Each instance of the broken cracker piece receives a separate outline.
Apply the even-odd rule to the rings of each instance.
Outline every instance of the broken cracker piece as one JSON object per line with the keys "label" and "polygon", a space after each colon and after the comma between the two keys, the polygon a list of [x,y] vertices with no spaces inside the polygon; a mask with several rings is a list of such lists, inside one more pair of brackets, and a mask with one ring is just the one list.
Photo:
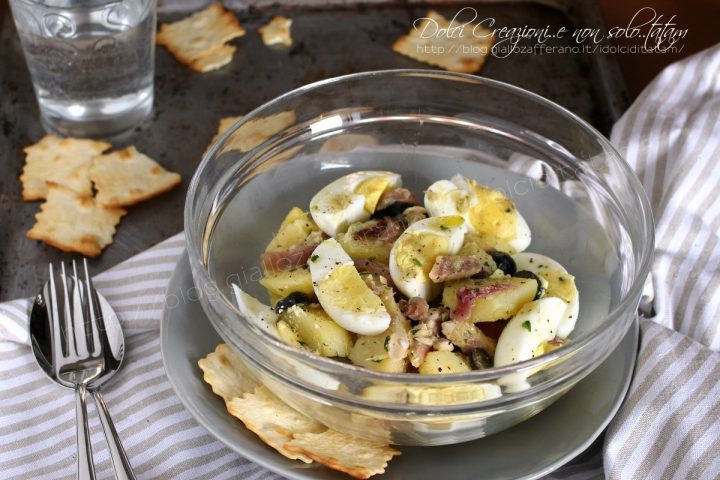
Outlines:
{"label": "broken cracker piece", "polygon": [[181,178],[179,174],[167,171],[151,158],[137,151],[132,145],[126,149],[94,157],[90,172],[90,177],[94,183],[97,191],[96,201],[101,207],[120,207],[129,206],[156,196],[169,190],[180,184]]}
{"label": "broken cracker piece", "polygon": [[393,45],[393,50],[401,54],[421,62],[440,67],[452,72],[471,73],[479,71],[490,53],[494,40],[491,31],[477,25],[472,28],[468,28],[471,24],[462,29],[462,36],[458,38],[450,38],[454,35],[460,35],[459,23],[449,21],[431,9],[420,24],[412,29],[408,34],[399,38]]}
{"label": "broken cracker piece", "polygon": [[318,153],[341,152],[351,151],[359,148],[378,145],[379,141],[373,136],[365,134],[340,134],[332,137],[325,141],[321,147]]}
{"label": "broken cracker piece", "polygon": [[297,459],[310,464],[312,459],[300,452],[294,452],[287,449],[283,446],[292,439],[294,434],[309,433],[316,433],[324,431],[328,428],[293,409],[280,400],[265,387],[261,386],[255,389],[254,393],[246,393],[240,398],[235,398],[226,404],[230,414],[240,419],[248,429],[252,431],[270,446],[289,459]]}
{"label": "broken cracker piece", "polygon": [[371,441],[354,436],[338,432],[330,429],[320,433],[297,433],[294,438],[283,446],[286,450],[307,456],[313,460],[330,468],[344,472],[358,479],[367,479],[374,475],[384,473],[389,460],[402,453],[383,443]]}
{"label": "broken cracker piece", "polygon": [[108,142],[69,138],[59,138],[51,135],[47,135],[33,145],[24,148],[26,154],[25,165],[20,180],[23,186],[23,199],[27,201],[45,199],[48,191],[47,182],[63,186],[82,196],[92,196],[92,186],[89,174],[89,170],[93,157],[100,154],[112,146]]}
{"label": "broken cracker piece", "polygon": [[227,344],[219,344],[214,351],[198,361],[198,366],[202,369],[204,381],[210,385],[214,393],[223,398],[225,402],[229,402],[234,398],[241,397],[245,393],[253,392],[259,384],[239,355]]}
{"label": "broken cracker piece", "polygon": [[269,23],[258,30],[265,45],[269,46],[277,44],[281,44],[288,47],[292,45],[292,39],[290,34],[290,30],[292,23],[292,19],[282,16],[276,16],[271,19]]}
{"label": "broken cracker piece", "polygon": [[157,44],[166,46],[171,53],[182,63],[196,71],[205,72],[218,68],[230,62],[236,48],[224,44],[230,40],[245,35],[246,31],[239,24],[234,14],[224,9],[220,3],[215,3],[204,9],[186,18],[172,23],[163,23],[156,37]]}
{"label": "broken cracker piece", "polygon": [[227,150],[236,149],[246,153],[276,134],[294,124],[296,120],[296,116],[294,111],[288,111],[248,121],[229,136]]}
{"label": "broken cracker piece", "polygon": [[37,222],[27,234],[29,238],[42,241],[64,251],[77,252],[89,257],[94,257],[100,254],[103,248],[112,243],[115,228],[126,211],[120,208],[101,208],[91,196],[81,196],[64,186],[48,183],[47,199],[41,206],[41,212],[35,215]]}
{"label": "broken cracker piece", "polygon": [[230,63],[236,50],[236,47],[232,45],[226,44],[201,57],[197,58],[193,64],[193,68],[198,71],[206,72],[218,69]]}
{"label": "broken cracker piece", "polygon": [[241,115],[236,116],[221,118],[219,122],[217,132],[208,145],[205,150],[205,154],[209,150],[212,145],[236,122],[244,116]]}

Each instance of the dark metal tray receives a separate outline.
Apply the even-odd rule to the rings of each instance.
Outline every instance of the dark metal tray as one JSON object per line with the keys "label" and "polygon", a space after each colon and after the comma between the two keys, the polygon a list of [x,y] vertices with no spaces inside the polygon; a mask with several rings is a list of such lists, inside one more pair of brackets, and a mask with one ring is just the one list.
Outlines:
{"label": "dark metal tray", "polygon": [[[91,263],[92,271],[102,271],[182,230],[182,212],[186,188],[221,117],[246,113],[269,99],[298,86],[329,77],[361,71],[394,68],[430,68],[393,52],[390,47],[396,38],[410,30],[413,20],[424,15],[428,6],[416,3],[337,5],[322,5],[284,7],[276,5],[235,10],[248,35],[233,42],[238,48],[231,65],[212,73],[198,74],[178,63],[164,48],[157,48],[155,109],[152,118],[115,147],[130,143],[184,177],[181,188],[133,207],[119,225],[113,244]],[[44,135],[31,85],[11,16],[7,11],[0,18],[0,240],[0,301],[34,294],[46,279],[48,263],[77,257],[24,237],[33,224],[39,202],[22,202],[19,179],[23,165],[23,147],[33,143]],[[568,54],[514,55],[504,59],[489,58],[481,75],[508,82],[545,96],[583,117],[605,134],[629,102],[618,67],[612,56]],[[546,27],[602,26],[602,18],[594,1],[568,3],[474,3],[481,18],[494,17],[499,25]],[[260,40],[256,30],[278,12],[293,18],[293,46],[289,49],[266,48]],[[162,2],[158,20],[172,20],[187,13],[172,8],[180,3]],[[451,18],[464,4],[440,3],[432,7]],[[558,42],[570,46],[569,38]]]}

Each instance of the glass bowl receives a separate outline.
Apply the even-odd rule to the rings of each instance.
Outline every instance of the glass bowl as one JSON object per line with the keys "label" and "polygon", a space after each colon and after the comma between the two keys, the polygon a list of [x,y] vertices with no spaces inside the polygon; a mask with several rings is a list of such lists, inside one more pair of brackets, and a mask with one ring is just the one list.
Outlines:
{"label": "glass bowl", "polygon": [[[401,445],[436,445],[463,442],[503,430],[540,412],[598,366],[615,349],[633,321],[653,251],[653,226],[648,200],[636,176],[606,139],[586,122],[556,104],[524,90],[503,83],[469,75],[420,70],[395,70],[353,74],[311,84],[276,98],[243,117],[209,148],[190,185],[185,208],[185,230],[192,273],[204,311],[220,335],[237,350],[260,381],[291,406],[337,430]],[[520,364],[447,375],[391,374],[372,371],[293,348],[241,317],[229,292],[232,283],[267,303],[267,294],[260,285],[260,255],[291,206],[306,209],[313,194],[330,181],[354,170],[383,169],[401,173],[404,185],[418,194],[434,181],[460,173],[497,188],[513,199],[534,233],[529,250],[558,260],[576,277],[581,305],[577,325],[565,346]]]}

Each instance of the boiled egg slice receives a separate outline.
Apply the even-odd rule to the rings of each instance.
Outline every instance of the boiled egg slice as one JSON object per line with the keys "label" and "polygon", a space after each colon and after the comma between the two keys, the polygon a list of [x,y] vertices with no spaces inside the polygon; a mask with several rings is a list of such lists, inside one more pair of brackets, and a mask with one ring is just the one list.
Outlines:
{"label": "boiled egg slice", "polygon": [[236,302],[238,309],[243,317],[250,322],[254,324],[261,329],[267,331],[278,338],[276,324],[279,317],[270,306],[264,304],[252,296],[240,289],[238,285],[233,283],[231,286]]}
{"label": "boiled egg slice", "polygon": [[402,183],[400,175],[389,171],[361,171],[346,175],[332,182],[322,189],[310,200],[310,214],[315,222],[323,232],[332,237],[345,232],[352,223],[368,220],[371,216],[382,194],[390,190],[401,187]]}
{"label": "boiled egg slice", "polygon": [[465,233],[465,221],[460,215],[432,217],[413,223],[394,243],[389,255],[389,269],[392,280],[399,290],[409,298],[417,296],[430,300],[437,296],[442,290],[442,284],[436,284],[430,280],[429,275],[436,258],[441,255],[452,255],[457,253],[462,246]]}
{"label": "boiled egg slice", "polygon": [[560,298],[567,304],[561,321],[556,333],[559,338],[566,338],[572,332],[575,326],[579,312],[579,293],[575,283],[575,278],[560,264],[551,258],[537,253],[524,252],[513,255],[518,271],[523,270],[531,271],[547,281],[546,296]]}
{"label": "boiled egg slice", "polygon": [[479,234],[487,238],[496,238],[500,249],[509,249],[512,253],[521,251],[528,247],[531,241],[531,233],[528,224],[516,208],[512,201],[500,192],[477,183],[460,175],[456,175],[450,180],[440,180],[432,184],[425,193],[424,203],[425,207],[431,216],[459,215],[465,219],[467,231]]}
{"label": "boiled egg slice", "polygon": [[374,335],[382,333],[390,326],[390,316],[380,298],[374,294],[363,280],[355,267],[354,262],[335,239],[331,238],[322,242],[313,252],[308,262],[315,293],[325,312],[339,325],[349,331],[362,335]]}
{"label": "boiled egg slice", "polygon": [[546,297],[539,300],[527,303],[520,310],[508,323],[503,330],[498,340],[494,358],[494,366],[498,367],[519,362],[533,358],[537,352],[542,351],[543,344],[555,338],[559,324],[563,317],[566,305],[564,301],[555,297]]}

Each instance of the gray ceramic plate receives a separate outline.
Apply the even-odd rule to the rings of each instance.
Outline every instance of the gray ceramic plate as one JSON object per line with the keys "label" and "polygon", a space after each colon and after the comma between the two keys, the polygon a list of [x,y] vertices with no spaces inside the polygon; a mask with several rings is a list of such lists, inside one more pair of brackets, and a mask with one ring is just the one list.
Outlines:
{"label": "gray ceramic plate", "polygon": [[[468,474],[485,479],[526,479],[537,478],[554,470],[585,450],[601,433],[617,411],[628,389],[635,361],[638,338],[638,325],[636,321],[619,346],[603,364],[550,407],[534,417],[510,429],[482,439],[455,445],[435,447],[402,447],[403,454],[392,461],[382,478],[424,480],[468,478]],[[206,317],[198,301],[187,258],[183,257],[178,264],[168,286],[168,298],[161,322],[161,346],[164,366],[175,392],[196,420],[218,439],[243,456],[273,471],[292,479],[313,480],[345,479],[349,477],[322,467],[288,460],[268,447],[227,412],[224,403],[203,381],[197,361],[209,353],[222,341]]]}

